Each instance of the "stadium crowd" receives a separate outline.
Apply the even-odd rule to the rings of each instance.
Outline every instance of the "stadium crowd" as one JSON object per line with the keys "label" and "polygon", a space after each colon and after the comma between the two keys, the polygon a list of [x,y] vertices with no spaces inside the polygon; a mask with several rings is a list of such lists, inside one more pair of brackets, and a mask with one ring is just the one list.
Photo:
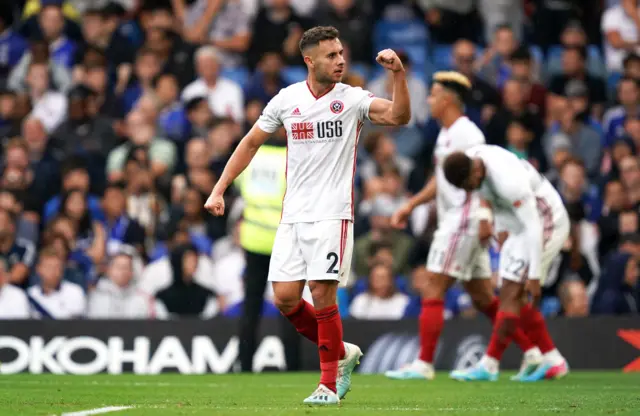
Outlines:
{"label": "stadium crowd", "polygon": [[[409,78],[413,113],[409,125],[394,129],[365,126],[361,136],[356,179],[356,239],[351,283],[340,294],[341,316],[363,319],[399,319],[420,313],[415,288],[426,284],[424,266],[436,220],[434,206],[423,206],[413,214],[408,230],[392,230],[389,216],[412,194],[422,188],[432,169],[431,153],[440,127],[429,116],[427,101],[430,73],[449,68],[465,74],[474,83],[466,114],[484,130],[488,143],[499,145],[532,162],[560,190],[572,220],[572,232],[545,285],[542,308],[546,315],[638,314],[640,310],[640,159],[640,10],[637,0],[459,0],[372,1],[360,0],[26,0],[0,4],[0,258],[0,318],[108,318],[161,319],[184,316],[237,316],[242,308],[245,259],[237,237],[243,206],[236,190],[229,190],[225,217],[212,217],[202,207],[237,142],[257,119],[266,103],[283,87],[306,78],[297,44],[303,31],[316,24],[337,26],[350,62],[345,82],[386,98],[390,92],[389,77],[374,65],[375,51],[393,47],[411,71]],[[447,293],[446,315],[474,316],[470,299],[456,286]],[[277,310],[266,301],[264,315],[277,315]]]}

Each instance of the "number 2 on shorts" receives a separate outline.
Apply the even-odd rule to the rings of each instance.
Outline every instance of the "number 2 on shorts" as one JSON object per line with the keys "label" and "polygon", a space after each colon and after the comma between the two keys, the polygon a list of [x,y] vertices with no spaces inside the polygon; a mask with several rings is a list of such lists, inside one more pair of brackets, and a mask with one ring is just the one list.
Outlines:
{"label": "number 2 on shorts", "polygon": [[338,263],[339,258],[337,254],[334,252],[329,252],[327,255],[326,259],[332,262],[327,270],[327,273],[332,274],[337,274],[340,272],[339,271],[336,267]]}

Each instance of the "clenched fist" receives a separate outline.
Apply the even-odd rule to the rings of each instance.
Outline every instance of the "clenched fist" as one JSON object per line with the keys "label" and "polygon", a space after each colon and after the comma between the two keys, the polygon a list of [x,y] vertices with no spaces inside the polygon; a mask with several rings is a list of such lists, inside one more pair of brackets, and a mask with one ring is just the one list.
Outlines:
{"label": "clenched fist", "polygon": [[204,206],[206,210],[215,216],[222,216],[225,211],[225,206],[224,199],[222,195],[214,194],[212,193],[207,200]]}
{"label": "clenched fist", "polygon": [[403,65],[396,53],[391,49],[384,49],[377,54],[376,60],[383,68],[388,69],[394,72],[404,71]]}

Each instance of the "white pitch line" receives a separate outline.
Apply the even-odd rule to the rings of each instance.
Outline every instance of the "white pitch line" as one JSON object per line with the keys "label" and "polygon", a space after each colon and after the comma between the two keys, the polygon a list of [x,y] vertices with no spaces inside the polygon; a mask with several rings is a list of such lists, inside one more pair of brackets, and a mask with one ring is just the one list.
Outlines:
{"label": "white pitch line", "polygon": [[64,413],[60,416],[87,416],[100,414],[120,411],[133,408],[133,406],[111,406],[109,407],[97,408],[80,411],[76,412],[68,413]]}

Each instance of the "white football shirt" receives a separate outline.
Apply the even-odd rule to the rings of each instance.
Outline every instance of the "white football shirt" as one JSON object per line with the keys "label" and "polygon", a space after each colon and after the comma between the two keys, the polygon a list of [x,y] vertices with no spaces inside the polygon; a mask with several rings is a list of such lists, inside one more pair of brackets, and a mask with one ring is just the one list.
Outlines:
{"label": "white football shirt", "polygon": [[443,165],[447,156],[453,152],[458,151],[465,151],[471,147],[485,143],[485,138],[481,130],[471,121],[465,116],[459,118],[448,128],[443,127],[438,135],[434,152],[436,171],[437,197],[436,195],[438,218],[440,223],[444,220],[445,216],[441,214],[453,208],[463,205],[466,198],[466,192],[456,188],[447,181],[444,174]]}
{"label": "white football shirt", "polygon": [[319,97],[314,96],[306,82],[300,82],[283,89],[270,101],[257,122],[259,128],[268,133],[273,133],[282,126],[286,129],[287,141],[286,191],[283,203],[281,223],[315,222],[325,220],[345,219],[353,221],[354,209],[354,178],[356,166],[356,154],[358,138],[364,121],[368,117],[370,105],[374,98],[371,93],[358,87],[355,88],[338,82],[330,91]]}

